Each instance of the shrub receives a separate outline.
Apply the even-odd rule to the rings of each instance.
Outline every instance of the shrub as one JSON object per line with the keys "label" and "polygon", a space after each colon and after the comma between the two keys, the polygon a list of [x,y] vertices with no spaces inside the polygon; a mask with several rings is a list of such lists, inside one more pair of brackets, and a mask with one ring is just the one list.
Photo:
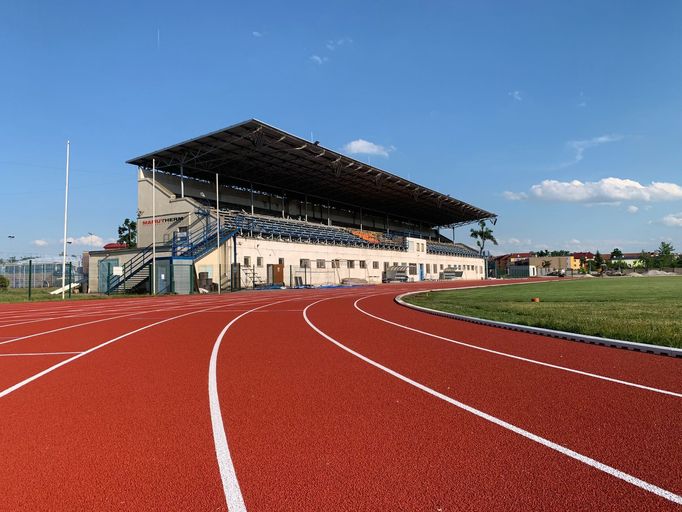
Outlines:
{"label": "shrub", "polygon": [[0,291],[2,291],[6,290],[9,286],[9,281],[7,277],[0,275]]}

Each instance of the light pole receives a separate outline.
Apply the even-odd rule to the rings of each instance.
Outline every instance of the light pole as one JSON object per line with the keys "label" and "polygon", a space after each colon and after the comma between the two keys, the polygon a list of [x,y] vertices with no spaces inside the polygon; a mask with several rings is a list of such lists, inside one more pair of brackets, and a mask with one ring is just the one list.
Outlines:
{"label": "light pole", "polygon": [[65,192],[64,215],[63,250],[62,273],[62,300],[65,300],[65,290],[66,268],[67,226],[68,204],[69,173],[70,151],[70,141],[67,140],[66,155],[66,177]]}

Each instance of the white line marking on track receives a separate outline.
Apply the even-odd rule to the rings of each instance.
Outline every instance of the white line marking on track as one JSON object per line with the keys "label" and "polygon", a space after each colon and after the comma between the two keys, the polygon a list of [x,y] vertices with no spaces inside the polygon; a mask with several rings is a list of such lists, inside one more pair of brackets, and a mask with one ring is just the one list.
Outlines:
{"label": "white line marking on track", "polygon": [[[0,345],[3,345],[52,333],[93,324],[103,322],[114,320],[140,314],[140,311],[135,311],[115,316],[91,321],[78,324],[74,324],[62,327],[18,337],[14,337],[5,341],[0,341]],[[149,313],[172,310],[173,308],[164,307],[162,308],[153,309],[146,311]],[[221,305],[229,305],[236,304],[236,301],[226,301]],[[244,303],[254,302],[252,301],[244,301]]]}
{"label": "white line marking on track", "polygon": [[324,332],[311,322],[307,315],[308,309],[315,305],[328,299],[321,299],[307,306],[303,312],[303,316],[308,325],[321,336],[348,353],[402,381],[448,403],[528,439],[601,471],[677,504],[682,504],[682,496],[681,496],[612,467],[516,426],[503,420],[467,405],[409,378],[349,348]]}
{"label": "white line marking on track", "polygon": [[217,375],[217,360],[219,351],[223,338],[232,325],[245,316],[268,306],[291,300],[296,300],[298,297],[273,302],[247,310],[230,321],[222,330],[216,340],[211,354],[209,367],[208,384],[210,413],[216,454],[227,505],[230,512],[245,512],[246,508],[236,474],[229,448],[221,411],[218,392]]}
{"label": "white line marking on track", "polygon": [[52,366],[32,376],[27,378],[20,382],[0,392],[0,399],[47,374],[61,367],[104,347],[122,339],[145,330],[167,322],[188,316],[224,307],[224,303],[219,305],[186,313],[153,323],[128,332],[111,339]]}
{"label": "white line marking on track", "polygon": [[675,397],[682,398],[682,393],[661,389],[614,378],[553,364],[515,355],[486,348],[438,335],[407,326],[372,314],[361,308],[358,304],[360,301],[373,296],[367,296],[359,299],[354,302],[355,309],[368,316],[397,327],[442,340],[465,347],[521,361],[589,377],[619,384]]}
{"label": "white line marking on track", "polygon": [[83,352],[40,352],[36,353],[16,353],[0,354],[0,357],[29,356],[64,355],[81,354]]}

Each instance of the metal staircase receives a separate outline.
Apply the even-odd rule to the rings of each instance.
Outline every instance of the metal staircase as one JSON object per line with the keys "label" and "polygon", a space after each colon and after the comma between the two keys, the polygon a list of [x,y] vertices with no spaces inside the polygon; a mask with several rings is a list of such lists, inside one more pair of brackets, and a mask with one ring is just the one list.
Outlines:
{"label": "metal staircase", "polygon": [[257,288],[266,284],[258,274],[254,267],[242,267],[242,271],[246,279],[243,283],[244,287],[249,287],[249,282],[252,288]]}
{"label": "metal staircase", "polygon": [[[173,239],[170,246],[161,246],[157,244],[157,258],[170,256],[177,257],[190,258],[194,261],[198,260],[217,248],[216,220],[189,234],[174,233]],[[107,281],[106,294],[136,293],[140,291],[143,286],[150,290],[148,283],[151,279],[151,271],[153,256],[153,248],[151,244],[123,265],[122,275],[109,275]],[[226,242],[236,236],[239,230],[227,222],[221,223],[220,232],[220,246]]]}
{"label": "metal staircase", "polygon": [[125,293],[138,291],[145,281],[150,279],[153,250],[151,245],[136,255],[122,266],[122,275],[109,275],[107,281],[106,293],[109,295],[113,293]]}

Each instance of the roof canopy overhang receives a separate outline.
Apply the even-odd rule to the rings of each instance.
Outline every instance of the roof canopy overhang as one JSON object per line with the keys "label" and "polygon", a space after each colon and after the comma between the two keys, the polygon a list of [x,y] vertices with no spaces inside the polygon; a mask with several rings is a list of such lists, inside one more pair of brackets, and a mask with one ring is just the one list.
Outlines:
{"label": "roof canopy overhang", "polygon": [[433,226],[445,226],[465,224],[496,216],[491,213],[321,146],[316,142],[310,142],[253,119],[206,135],[129,160],[127,163],[150,169],[154,159],[157,170],[186,177],[212,181],[217,172],[221,184],[248,188],[252,186],[260,191],[294,198],[315,197],[399,218],[409,219]]}

